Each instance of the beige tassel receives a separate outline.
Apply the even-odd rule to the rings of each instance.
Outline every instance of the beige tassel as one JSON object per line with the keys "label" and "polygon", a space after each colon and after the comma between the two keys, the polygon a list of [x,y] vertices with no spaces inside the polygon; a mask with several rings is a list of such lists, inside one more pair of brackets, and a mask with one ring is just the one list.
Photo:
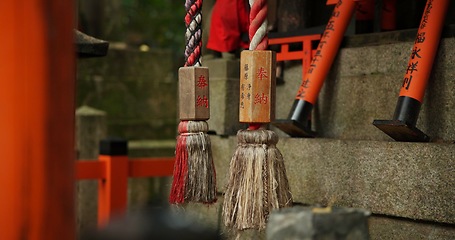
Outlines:
{"label": "beige tassel", "polygon": [[185,199],[190,202],[212,203],[216,201],[216,190],[215,169],[212,157],[210,138],[207,133],[208,129],[208,124],[204,121],[188,121],[188,130],[186,143],[188,154],[188,176],[186,184],[186,188]]}
{"label": "beige tassel", "polygon": [[240,130],[237,135],[238,139],[238,145],[230,164],[230,173],[229,180],[225,196],[223,210],[224,221],[226,226],[235,228],[239,230],[250,229],[261,229],[265,228],[269,213],[274,209],[292,206],[292,199],[286,174],[283,158],[280,152],[276,147],[278,140],[278,136],[273,131],[260,129],[258,130]]}

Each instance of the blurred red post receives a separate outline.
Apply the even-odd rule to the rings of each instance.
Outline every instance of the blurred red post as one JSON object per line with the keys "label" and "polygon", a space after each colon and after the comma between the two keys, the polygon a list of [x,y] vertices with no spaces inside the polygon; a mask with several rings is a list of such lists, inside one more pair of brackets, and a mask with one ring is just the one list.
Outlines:
{"label": "blurred red post", "polygon": [[98,226],[101,227],[105,226],[113,216],[125,213],[127,205],[128,171],[127,141],[122,139],[107,139],[100,142],[100,152],[99,161],[104,163],[105,167],[105,179],[99,179],[98,192]]}
{"label": "blurred red post", "polygon": [[98,160],[105,163],[106,177],[99,180],[98,195],[98,226],[102,227],[109,222],[112,217],[119,214],[123,214],[126,209],[127,205],[128,168],[128,156],[113,156],[101,155]]}
{"label": "blurred red post", "polygon": [[1,191],[0,206],[0,239],[70,240],[75,238],[74,178],[74,164],[75,160],[74,139],[75,57],[73,34],[73,0],[28,0],[27,2],[14,0],[0,0],[0,18],[2,35],[0,39],[0,117],[0,151],[2,155],[0,170],[0,187]]}

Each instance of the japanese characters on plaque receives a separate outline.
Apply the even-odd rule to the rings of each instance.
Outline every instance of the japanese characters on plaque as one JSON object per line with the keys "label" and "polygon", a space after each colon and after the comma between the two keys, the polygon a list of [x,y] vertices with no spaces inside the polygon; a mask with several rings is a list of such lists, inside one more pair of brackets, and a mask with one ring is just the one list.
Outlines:
{"label": "japanese characters on plaque", "polygon": [[299,99],[304,99],[306,95],[306,92],[310,85],[311,81],[309,77],[317,66],[319,62],[322,57],[322,51],[326,45],[327,41],[335,30],[335,21],[340,15],[339,7],[343,4],[343,0],[338,0],[337,4],[336,4],[328,23],[323,33],[320,41],[313,57],[310,63],[310,67],[307,72],[306,77],[302,82],[299,88],[296,98]]}
{"label": "japanese characters on plaque", "polygon": [[209,107],[208,98],[208,83],[206,78],[207,77],[202,74],[198,76],[197,80],[196,87],[200,89],[202,91],[195,91],[198,93],[196,101],[196,107],[202,107],[207,108]]}
{"label": "japanese characters on plaque", "polygon": [[275,69],[272,67],[274,63],[274,53],[270,51],[243,51],[241,57],[240,92],[240,102],[239,106],[240,110],[240,122],[258,123],[263,122],[270,122],[272,117],[271,112],[272,98],[273,98]]}
{"label": "japanese characters on plaque", "polygon": [[209,94],[209,89],[208,68],[204,67],[183,67],[179,69],[179,92],[180,120],[205,120],[209,119],[210,115]]}
{"label": "japanese characters on plaque", "polygon": [[425,29],[428,23],[428,18],[430,13],[433,6],[432,4],[433,0],[429,0],[427,3],[423,16],[414,44],[411,54],[410,61],[409,61],[403,81],[402,86],[405,90],[409,90],[412,83],[413,75],[416,72],[418,72],[419,66],[419,61],[422,57],[420,52],[422,51],[421,46],[425,41],[426,35]]}

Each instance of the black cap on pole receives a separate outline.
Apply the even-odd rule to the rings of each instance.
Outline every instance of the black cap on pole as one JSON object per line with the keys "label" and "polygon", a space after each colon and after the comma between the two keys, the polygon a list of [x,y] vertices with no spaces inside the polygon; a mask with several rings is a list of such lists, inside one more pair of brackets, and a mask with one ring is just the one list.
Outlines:
{"label": "black cap on pole", "polygon": [[313,108],[313,104],[304,100],[296,99],[293,104],[288,119],[274,121],[273,124],[275,126],[292,137],[304,137],[311,138],[315,137],[316,133],[311,130],[311,112]]}
{"label": "black cap on pole", "polygon": [[415,99],[405,96],[400,96],[398,100],[394,115],[392,120],[374,120],[372,124],[395,140],[397,141],[416,142],[428,142],[431,138],[424,133],[415,126],[417,121],[420,109],[421,103]]}
{"label": "black cap on pole", "polygon": [[109,137],[111,138],[104,139],[100,141],[99,149],[99,153],[100,155],[119,156],[124,156],[128,155],[128,145],[127,140],[121,138]]}

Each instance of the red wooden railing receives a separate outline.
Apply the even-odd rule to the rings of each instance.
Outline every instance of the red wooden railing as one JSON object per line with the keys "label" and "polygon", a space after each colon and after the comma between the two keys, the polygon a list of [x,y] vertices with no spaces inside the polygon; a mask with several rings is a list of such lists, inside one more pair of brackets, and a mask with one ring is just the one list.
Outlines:
{"label": "red wooden railing", "polygon": [[[268,41],[269,45],[280,45],[280,51],[276,53],[276,61],[301,60],[302,62],[302,75],[310,68],[311,59],[316,51],[312,47],[312,43],[315,41],[319,41],[321,37],[321,34],[313,34],[311,35],[295,36],[274,38],[270,37]],[[289,46],[296,43],[302,43],[302,50],[291,50]]]}
{"label": "red wooden railing", "polygon": [[81,180],[98,179],[98,226],[101,227],[105,225],[113,215],[119,214],[125,212],[127,205],[127,198],[128,178],[147,177],[155,177],[172,176],[173,172],[174,157],[138,158],[129,159],[126,155],[100,155],[97,160],[76,160],[75,175],[77,180]]}

